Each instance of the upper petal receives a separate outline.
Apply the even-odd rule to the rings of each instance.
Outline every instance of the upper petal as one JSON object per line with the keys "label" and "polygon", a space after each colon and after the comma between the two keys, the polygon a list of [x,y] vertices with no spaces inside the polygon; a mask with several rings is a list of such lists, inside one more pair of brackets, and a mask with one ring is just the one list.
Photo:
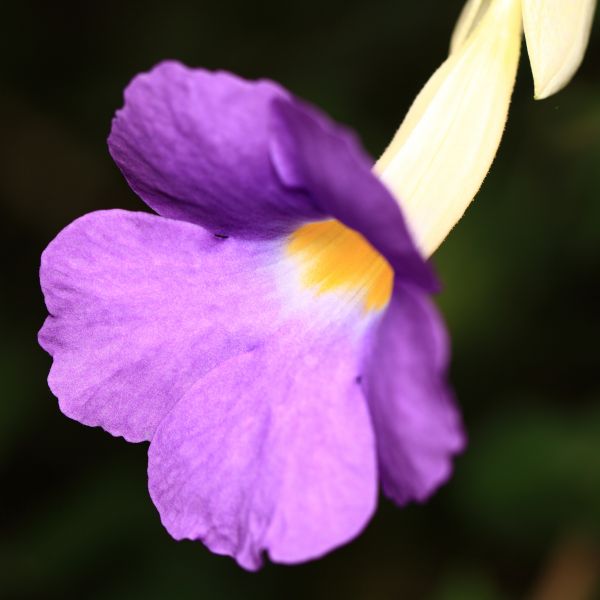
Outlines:
{"label": "upper petal", "polygon": [[303,319],[288,323],[278,336],[253,351],[237,357],[211,372],[180,401],[159,426],[149,450],[149,488],[164,525],[175,538],[201,539],[213,552],[231,555],[246,569],[259,569],[265,550],[275,562],[292,563],[313,559],[353,538],[365,525],[374,510],[377,493],[374,440],[368,412],[357,378],[359,357],[356,332],[340,323],[321,328],[318,315],[306,313]]}
{"label": "upper petal", "polygon": [[585,54],[591,30],[597,0],[523,0],[523,21],[527,46],[534,78],[536,99],[543,99],[555,93],[567,85],[579,67]]}
{"label": "upper petal", "polygon": [[278,257],[271,243],[220,239],[196,226],[148,214],[115,210],[90,214],[77,220],[60,233],[43,254],[40,277],[49,314],[39,336],[40,343],[54,358],[48,382],[66,415],[88,425],[101,426],[114,435],[121,435],[130,441],[150,440],[160,421],[194,383],[216,365],[261,343],[278,325],[282,304],[276,288],[273,269]]}
{"label": "upper petal", "polygon": [[373,346],[366,359],[365,387],[377,441],[379,470],[384,492],[400,505],[412,500],[423,501],[450,477],[453,456],[464,448],[465,440],[461,420],[447,382],[448,344],[444,327],[435,308],[428,298],[418,291],[398,285],[395,290],[389,306],[373,338]]}
{"label": "upper petal", "polygon": [[408,232],[400,207],[391,194],[372,172],[372,162],[352,132],[334,123],[317,110],[298,101],[278,98],[273,103],[273,119],[272,156],[275,167],[282,180],[289,188],[304,190],[318,208],[364,236],[387,260],[399,277],[406,281],[431,290],[437,289],[437,281],[430,266],[426,263],[415,246]]}
{"label": "upper petal", "polygon": [[110,151],[132,187],[159,214],[200,224],[215,232],[244,237],[267,237],[285,235],[302,223],[332,216],[361,233],[388,259],[397,272],[419,284],[432,288],[436,285],[432,272],[423,262],[409,236],[399,207],[387,190],[370,172],[372,164],[353,135],[318,112],[292,98],[288,92],[271,82],[248,82],[227,73],[212,73],[170,62],[161,64],[149,73],[136,77],[125,92],[125,107],[117,112],[109,139]]}
{"label": "upper petal", "polygon": [[162,215],[200,224],[215,232],[246,237],[271,237],[286,232],[302,222],[325,217],[322,213],[308,202],[306,196],[283,187],[273,170],[268,151],[270,106],[274,98],[287,97],[288,93],[276,84],[268,81],[249,82],[225,72],[211,72],[201,69],[190,69],[176,62],[163,62],[149,72],[135,77],[126,90],[124,107],[116,113],[108,141],[111,154],[133,189],[150,206]]}

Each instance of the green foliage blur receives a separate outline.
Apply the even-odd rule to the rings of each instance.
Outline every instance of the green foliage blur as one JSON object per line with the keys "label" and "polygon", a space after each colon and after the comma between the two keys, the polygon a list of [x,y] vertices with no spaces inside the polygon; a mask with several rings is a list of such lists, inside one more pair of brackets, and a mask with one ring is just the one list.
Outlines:
{"label": "green foliage blur", "polygon": [[63,417],[45,382],[50,360],[35,343],[45,314],[37,273],[41,250],[69,221],[91,210],[118,207],[144,209],[110,160],[105,142],[113,112],[122,105],[122,92],[130,77],[165,58],[277,80],[357,130],[373,156],[383,151],[415,95],[443,58],[462,0],[305,0],[300,3],[225,1],[7,2],[0,18],[0,174],[2,271],[0,361],[0,598],[185,599],[256,598],[490,600],[520,598],[563,600],[599,599],[600,503],[600,166],[600,21],[598,17],[585,63],[569,88],[545,102],[534,102],[529,67],[523,60],[507,130],[498,158],[477,199],[434,258],[446,288],[438,299],[453,337],[453,380],[471,440],[466,454],[457,460],[455,477],[428,504],[399,510],[383,499],[376,516],[360,539],[318,561],[295,567],[269,565],[256,575],[243,572],[229,559],[212,555],[197,543],[173,541],[163,529],[146,491],[146,444],[133,445]]}

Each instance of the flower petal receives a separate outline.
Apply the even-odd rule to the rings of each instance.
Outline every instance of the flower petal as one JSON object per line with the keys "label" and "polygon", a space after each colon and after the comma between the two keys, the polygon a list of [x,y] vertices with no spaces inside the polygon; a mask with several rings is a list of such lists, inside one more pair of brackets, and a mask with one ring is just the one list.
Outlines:
{"label": "flower petal", "polygon": [[374,442],[367,406],[356,379],[358,368],[358,339],[343,326],[314,327],[314,315],[306,315],[306,320],[291,323],[267,344],[229,361],[207,375],[160,424],[149,450],[149,489],[165,527],[177,539],[202,540],[213,552],[234,556],[240,565],[251,570],[261,567],[263,550],[276,562],[295,563],[315,558],[352,539],[365,525],[375,508],[377,492]]}
{"label": "flower petal", "polygon": [[312,204],[364,236],[387,260],[400,278],[430,290],[438,289],[437,281],[430,266],[424,261],[409,235],[401,210],[392,195],[371,171],[372,162],[352,132],[334,123],[317,110],[298,101],[276,99],[273,108],[274,122],[272,144],[273,164],[283,182],[291,189],[302,189],[309,195]]}
{"label": "flower petal", "polygon": [[465,4],[460,14],[451,38],[450,49],[451,53],[457,50],[466,40],[478,24],[489,7],[491,0],[468,0]]}
{"label": "flower petal", "polygon": [[277,297],[271,263],[275,262],[273,244],[220,239],[196,226],[148,214],[115,210],[90,214],[77,220],[60,233],[42,255],[41,282],[50,315],[39,334],[40,344],[55,358],[48,381],[66,415],[88,425],[99,426],[130,441],[149,440],[163,417],[194,383],[216,365],[257,345],[277,327],[281,302]]}
{"label": "flower petal", "polygon": [[501,140],[516,75],[520,48],[521,20],[520,2],[516,0],[494,1],[467,40],[458,47],[434,74],[414,102],[398,132],[374,169],[400,201],[408,224],[418,245],[426,256],[432,254],[459,220],[477,192],[490,167]]}
{"label": "flower petal", "polygon": [[146,203],[161,215],[200,224],[213,232],[246,237],[271,237],[287,232],[302,222],[325,217],[319,210],[307,203],[305,196],[283,187],[273,171],[268,150],[270,104],[275,97],[287,97],[288,93],[276,84],[267,81],[249,82],[228,73],[191,69],[175,62],[163,62],[148,73],[136,76],[125,91],[125,106],[116,113],[108,143],[111,154],[133,189]]}
{"label": "flower petal", "polygon": [[581,64],[586,50],[591,30],[597,0],[523,0],[523,20],[527,46],[534,78],[536,99],[547,98],[567,85]]}
{"label": "flower petal", "polygon": [[444,327],[435,308],[426,297],[413,288],[397,286],[389,306],[374,337],[374,346],[366,362],[365,387],[377,440],[379,470],[384,492],[398,504],[404,504],[412,500],[423,501],[448,479],[451,473],[453,455],[462,450],[465,443],[461,420],[446,381],[448,346]]}

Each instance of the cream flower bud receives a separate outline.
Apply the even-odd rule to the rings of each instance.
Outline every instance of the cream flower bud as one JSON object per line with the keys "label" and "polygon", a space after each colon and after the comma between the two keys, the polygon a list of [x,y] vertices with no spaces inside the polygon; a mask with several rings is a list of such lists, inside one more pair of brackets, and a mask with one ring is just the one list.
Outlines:
{"label": "cream flower bud", "polygon": [[596,0],[467,0],[452,35],[449,57],[434,74],[417,97],[393,140],[374,168],[400,201],[413,235],[424,254],[432,254],[463,214],[479,189],[491,165],[501,140],[517,70],[523,22],[535,83],[535,98],[546,98],[566,85],[581,63],[589,38]]}
{"label": "cream flower bud", "polygon": [[375,170],[401,203],[409,227],[419,247],[426,256],[432,254],[460,218],[481,186],[497,151],[505,124],[517,70],[521,35],[521,0],[471,0],[463,14],[463,29],[455,43],[455,50],[430,79],[416,99],[392,142],[376,165]]}

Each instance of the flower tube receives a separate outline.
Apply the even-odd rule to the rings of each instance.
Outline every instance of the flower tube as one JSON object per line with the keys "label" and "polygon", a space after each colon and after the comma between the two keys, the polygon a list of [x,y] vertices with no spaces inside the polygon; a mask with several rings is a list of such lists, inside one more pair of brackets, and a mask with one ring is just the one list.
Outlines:
{"label": "flower tube", "polygon": [[592,0],[469,0],[464,7],[453,33],[449,57],[434,74],[417,97],[394,138],[375,166],[375,170],[400,201],[415,240],[425,255],[431,255],[462,216],[478,191],[496,155],[505,126],[518,66],[523,24],[534,77],[536,99],[545,98],[566,85],[580,64],[587,45],[596,2]]}

